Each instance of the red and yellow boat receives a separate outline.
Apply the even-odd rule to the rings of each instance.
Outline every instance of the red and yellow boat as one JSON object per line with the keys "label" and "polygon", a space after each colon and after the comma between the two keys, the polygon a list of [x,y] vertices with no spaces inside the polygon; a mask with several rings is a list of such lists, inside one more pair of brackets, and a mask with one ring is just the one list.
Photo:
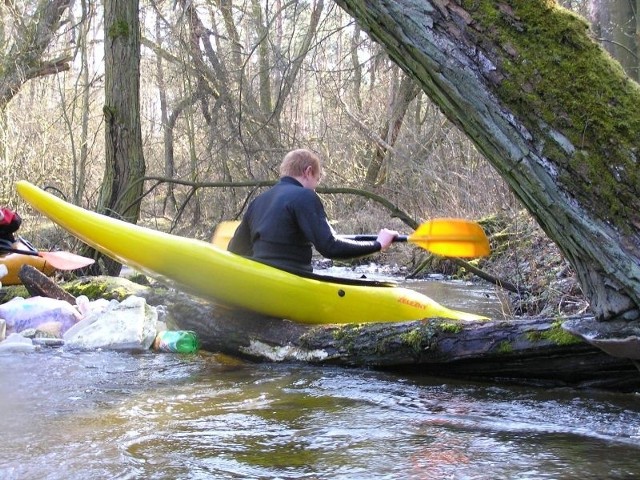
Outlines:
{"label": "red and yellow boat", "polygon": [[[4,265],[7,269],[8,273],[4,276],[0,277],[0,282],[4,285],[18,285],[22,283],[19,274],[20,270],[23,265],[29,265],[44,273],[46,275],[52,275],[56,270],[45,258],[28,253],[23,254],[19,253],[4,253],[0,250],[0,265]],[[18,250],[22,250],[26,252],[35,252],[32,246],[21,240],[18,240],[11,245],[11,249]]]}

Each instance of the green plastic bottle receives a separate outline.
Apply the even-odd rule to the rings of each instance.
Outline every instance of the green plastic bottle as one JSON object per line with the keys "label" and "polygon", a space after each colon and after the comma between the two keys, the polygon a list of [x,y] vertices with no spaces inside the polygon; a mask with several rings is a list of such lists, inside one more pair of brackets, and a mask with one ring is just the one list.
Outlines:
{"label": "green plastic bottle", "polygon": [[166,330],[158,332],[153,345],[154,350],[166,352],[183,353],[195,353],[200,347],[200,343],[196,333],[192,331],[182,330],[171,331]]}

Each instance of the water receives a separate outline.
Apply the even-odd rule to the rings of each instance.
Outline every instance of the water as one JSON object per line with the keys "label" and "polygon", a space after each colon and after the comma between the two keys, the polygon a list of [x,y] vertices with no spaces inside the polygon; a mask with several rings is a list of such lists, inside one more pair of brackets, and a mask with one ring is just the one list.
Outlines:
{"label": "water", "polygon": [[421,292],[447,307],[487,316],[492,319],[513,318],[509,313],[509,309],[504,300],[505,296],[501,297],[498,289],[482,284],[453,280],[446,281],[409,281],[401,282],[402,286]]}
{"label": "water", "polygon": [[214,479],[253,478],[310,479],[408,478],[485,479],[580,479],[633,478],[640,475],[640,404],[636,395],[578,391],[567,389],[548,390],[456,382],[430,377],[412,377],[373,371],[296,365],[252,364],[204,353],[191,356],[152,353],[140,355],[109,352],[70,352],[54,349],[32,354],[0,356],[0,429],[4,443],[0,454],[0,477],[4,479],[75,479],[98,478],[139,479]]}
{"label": "water", "polygon": [[[352,369],[285,364],[255,364],[204,352],[194,355],[163,353],[68,352],[63,349],[48,349],[33,353],[0,355],[0,430],[4,442],[0,450],[0,479],[371,479],[624,479],[640,477],[640,403],[637,395],[563,389],[543,389],[453,381],[449,379]],[[446,305],[488,315],[502,310],[493,290],[454,282],[420,282],[420,290]]]}
{"label": "water", "polygon": [[402,286],[418,291],[430,297],[445,306],[455,309],[483,315],[495,319],[512,318],[509,306],[506,301],[506,295],[498,288],[485,282],[472,282],[457,280],[448,280],[438,275],[434,275],[432,280],[405,280],[392,274],[390,269],[384,265],[370,264],[353,268],[349,267],[334,267],[317,270],[318,274],[338,277],[355,278],[367,278],[373,280],[397,282]]}

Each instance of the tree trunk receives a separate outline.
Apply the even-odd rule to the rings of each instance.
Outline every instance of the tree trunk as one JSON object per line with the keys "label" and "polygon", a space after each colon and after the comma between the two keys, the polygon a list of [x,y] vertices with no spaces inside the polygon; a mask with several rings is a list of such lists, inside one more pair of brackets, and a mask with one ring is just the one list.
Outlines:
{"label": "tree trunk", "polygon": [[[31,16],[25,16],[21,6],[14,6],[12,1],[2,6],[2,23],[12,24],[16,26],[11,43],[10,50],[0,57],[0,110],[4,109],[10,100],[17,94],[24,83],[30,79],[70,69],[70,58],[47,59],[45,53],[49,47],[59,27],[63,13],[69,6],[72,0],[52,0],[50,1],[39,1]],[[8,44],[2,47],[9,49]]]}
{"label": "tree trunk", "polygon": [[259,89],[260,107],[263,115],[268,116],[272,111],[271,86],[271,81],[270,76],[272,65],[271,67],[268,31],[265,25],[262,13],[262,6],[260,2],[256,0],[252,0],[252,11],[255,18],[255,25],[258,36],[258,41],[259,45],[258,49],[259,61]]}
{"label": "tree trunk", "polygon": [[0,166],[5,173],[0,190],[0,196],[6,201],[13,196],[13,176],[5,174],[12,170],[12,153],[8,148],[7,136],[11,130],[8,126],[9,121],[5,108],[28,80],[42,76],[53,74],[70,69],[71,58],[65,55],[55,59],[49,58],[50,48],[54,41],[64,13],[70,5],[71,0],[38,1],[36,5],[27,7],[21,3],[7,2],[0,3],[0,37],[2,41],[0,48]]}
{"label": "tree trunk", "polygon": [[357,23],[354,27],[351,39],[350,52],[351,50],[351,64],[353,76],[351,91],[353,92],[353,101],[356,107],[356,110],[358,114],[362,113],[362,99],[361,95],[362,83],[362,65],[358,56],[358,47],[360,43],[360,39],[361,31]]}
{"label": "tree trunk", "polygon": [[[163,56],[157,54],[156,67],[161,120],[163,136],[164,154],[164,173],[167,178],[173,178],[175,172],[174,155],[173,128],[169,127],[169,119],[166,88],[164,78]],[[166,214],[169,209],[172,215],[175,213],[177,202],[175,197],[173,184],[168,184],[163,203],[162,213]],[[162,48],[163,38],[160,17],[156,17],[156,26],[155,30],[157,45]]]}
{"label": "tree trunk", "polygon": [[[388,114],[383,121],[383,124],[380,130],[380,138],[384,140],[385,144],[391,147],[395,146],[398,137],[406,114],[410,103],[416,96],[418,92],[417,86],[412,79],[403,75],[398,85],[393,85],[390,97],[390,104]],[[381,143],[375,143],[371,161],[367,169],[365,180],[366,185],[373,187],[386,183],[386,180],[389,168],[388,164],[391,153],[387,147],[380,144]]]}
{"label": "tree trunk", "polygon": [[466,133],[509,185],[574,267],[598,320],[640,319],[640,169],[638,165],[638,146],[640,142],[640,89],[588,35],[588,23],[553,3],[518,0],[512,2],[429,0],[337,0],[338,4],[348,11],[373,38],[385,46],[391,58],[411,76],[452,121]]}
{"label": "tree trunk", "polygon": [[86,172],[89,156],[89,123],[91,102],[90,95],[88,36],[89,30],[92,24],[93,12],[89,2],[85,0],[81,1],[82,16],[86,19],[80,29],[78,41],[80,52],[82,84],[82,111],[80,145],[80,151],[74,163],[73,172],[73,181],[74,203],[81,206],[86,184]]}
{"label": "tree trunk", "polygon": [[[145,165],[142,148],[142,138],[139,109],[140,63],[140,29],[138,11],[138,0],[105,0],[104,6],[105,36],[105,104],[103,110],[105,121],[105,147],[106,163],[104,177],[99,199],[98,212],[134,223],[139,219],[140,202],[143,186],[141,180],[145,172]],[[93,257],[99,260],[91,270],[95,274],[103,270],[110,274],[118,274],[121,266],[118,262],[103,255],[95,253]]]}
{"label": "tree trunk", "polygon": [[[74,280],[65,286],[66,292],[75,296],[97,291],[102,298],[121,300],[132,294],[143,297],[152,305],[163,305],[164,321],[172,328],[194,330],[199,337],[205,350],[249,358],[256,361],[293,362],[390,369],[433,374],[438,376],[551,386],[595,387],[631,391],[640,387],[640,374],[631,360],[608,355],[564,330],[560,319],[521,319],[512,321],[466,322],[438,319],[427,319],[411,322],[332,325],[306,325],[221,306],[172,290],[135,284],[120,278],[94,277]],[[57,297],[62,294],[41,285],[36,291],[52,291]],[[36,271],[35,276],[48,280]]]}

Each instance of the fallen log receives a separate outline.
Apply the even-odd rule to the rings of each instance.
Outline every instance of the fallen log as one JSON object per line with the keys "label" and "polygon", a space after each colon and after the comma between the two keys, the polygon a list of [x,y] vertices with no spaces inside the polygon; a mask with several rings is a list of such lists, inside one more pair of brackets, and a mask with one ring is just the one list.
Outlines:
{"label": "fallen log", "polygon": [[[139,285],[123,279],[110,277],[87,277],[70,282],[63,287],[70,295],[121,299],[132,294],[144,297],[150,305],[161,306],[165,321],[173,328],[193,330],[198,334],[205,350],[239,356],[256,361],[290,362],[399,370],[447,377],[552,386],[590,387],[630,391],[640,388],[640,373],[631,359],[613,357],[562,328],[564,320],[537,318],[467,322],[438,319],[424,319],[410,322],[309,326],[214,304],[165,287]],[[570,322],[591,321],[591,317],[575,317]]]}
{"label": "fallen log", "polygon": [[75,304],[75,297],[64,290],[39,270],[32,266],[25,264],[19,269],[19,277],[27,291],[32,296],[41,296],[65,301],[73,305]]}

